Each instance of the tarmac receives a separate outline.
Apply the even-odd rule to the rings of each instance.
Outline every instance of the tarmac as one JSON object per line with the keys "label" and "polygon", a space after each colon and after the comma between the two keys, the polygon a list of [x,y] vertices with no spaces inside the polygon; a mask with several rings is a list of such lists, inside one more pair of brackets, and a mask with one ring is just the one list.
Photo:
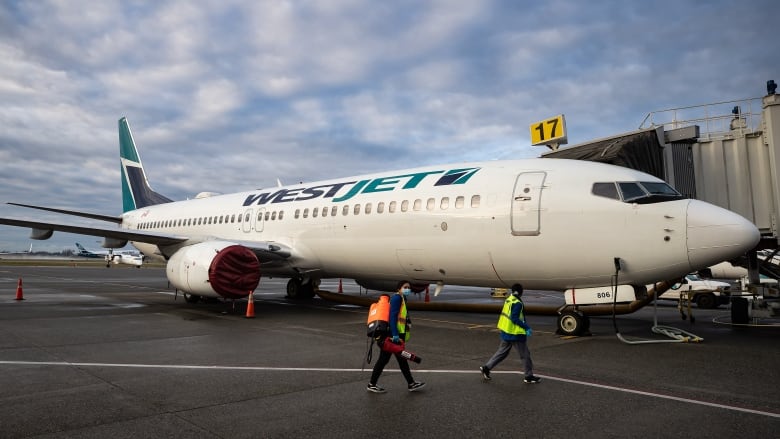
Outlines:
{"label": "tarmac", "polygon": [[[0,438],[222,438],[513,437],[556,438],[709,437],[770,438],[780,432],[780,330],[775,326],[743,328],[729,326],[728,309],[694,310],[695,323],[682,319],[675,305],[650,306],[630,315],[592,318],[590,337],[563,337],[555,334],[555,316],[527,316],[533,331],[529,344],[539,384],[523,384],[520,358],[515,351],[493,371],[491,382],[483,381],[478,369],[494,352],[499,342],[494,313],[412,311],[413,333],[407,347],[422,358],[422,364],[411,364],[415,379],[428,383],[422,391],[410,393],[393,359],[378,383],[389,391],[383,395],[365,392],[373,363],[367,365],[366,308],[316,298],[300,303],[285,298],[286,279],[263,279],[254,297],[255,318],[245,318],[246,301],[188,304],[167,285],[164,268],[87,267],[78,264],[58,267],[0,266]],[[486,289],[444,287],[442,294],[429,300],[497,304]],[[658,323],[682,328],[704,338],[700,343],[672,343],[651,331],[655,312]],[[526,303],[563,301],[559,293],[526,291]],[[344,295],[367,295],[351,281],[344,282]],[[624,339],[665,341],[661,343],[628,345],[617,338],[615,327]],[[15,300],[19,278],[23,279],[23,300]],[[328,281],[321,287],[335,293],[338,281]]]}

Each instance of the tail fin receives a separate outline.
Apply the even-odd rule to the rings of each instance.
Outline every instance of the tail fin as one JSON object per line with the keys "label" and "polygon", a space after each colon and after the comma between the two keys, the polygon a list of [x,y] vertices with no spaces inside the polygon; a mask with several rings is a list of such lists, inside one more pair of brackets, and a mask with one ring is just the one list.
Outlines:
{"label": "tail fin", "polygon": [[172,200],[152,190],[149,185],[128,124],[127,119],[124,117],[118,121],[119,133],[120,157],[122,185],[123,212],[137,209],[152,205],[171,202]]}
{"label": "tail fin", "polygon": [[76,242],[76,245],[79,251],[82,252],[86,252],[86,250],[80,243]]}

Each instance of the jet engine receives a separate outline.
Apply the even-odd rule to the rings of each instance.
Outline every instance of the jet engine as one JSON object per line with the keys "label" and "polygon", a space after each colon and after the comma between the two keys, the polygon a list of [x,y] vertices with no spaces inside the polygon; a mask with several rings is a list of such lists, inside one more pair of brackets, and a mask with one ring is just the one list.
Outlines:
{"label": "jet engine", "polygon": [[210,241],[184,247],[172,255],[167,264],[166,270],[168,279],[173,286],[184,292],[200,296],[215,297],[221,297],[233,299],[246,297],[257,288],[261,277],[259,260],[253,251],[245,247],[224,241]]}
{"label": "jet engine", "polygon": [[[401,279],[397,280],[388,280],[366,279],[355,279],[356,283],[366,289],[371,290],[385,292],[396,292],[398,283]],[[430,284],[422,284],[410,283],[411,289],[413,293],[422,293]]]}

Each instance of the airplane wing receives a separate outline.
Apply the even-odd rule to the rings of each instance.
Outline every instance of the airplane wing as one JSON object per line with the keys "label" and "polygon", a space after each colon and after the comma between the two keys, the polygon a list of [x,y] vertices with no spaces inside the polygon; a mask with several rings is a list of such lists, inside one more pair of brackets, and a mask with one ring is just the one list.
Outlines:
{"label": "airplane wing", "polygon": [[[21,227],[27,227],[33,229],[33,235],[44,236],[49,232],[56,231],[128,241],[142,242],[164,247],[183,243],[194,244],[204,240],[186,236],[144,231],[115,228],[106,228],[34,221],[0,217],[0,224]],[[278,242],[264,241],[230,241],[248,248],[254,252],[261,263],[277,262],[289,258],[292,253],[292,248]]]}
{"label": "airplane wing", "polygon": [[85,212],[62,209],[40,206],[9,202],[6,204],[23,207],[48,211],[70,215],[84,217],[104,221],[116,223],[118,224],[122,222],[122,218],[118,216],[112,216]]}
{"label": "airplane wing", "polygon": [[151,232],[137,231],[115,228],[105,228],[89,226],[82,226],[54,223],[24,220],[11,218],[0,218],[0,224],[21,227],[28,227],[40,232],[55,231],[108,238],[120,240],[143,242],[163,246],[177,244],[186,241],[188,237]]}

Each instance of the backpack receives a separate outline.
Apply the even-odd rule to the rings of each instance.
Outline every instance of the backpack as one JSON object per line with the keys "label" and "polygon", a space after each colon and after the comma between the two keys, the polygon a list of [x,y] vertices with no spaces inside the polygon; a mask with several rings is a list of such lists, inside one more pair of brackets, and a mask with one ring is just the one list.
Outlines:
{"label": "backpack", "polygon": [[389,328],[389,323],[390,299],[389,295],[384,294],[379,297],[377,302],[373,303],[370,307],[367,320],[367,336],[374,338],[388,335],[390,331]]}

